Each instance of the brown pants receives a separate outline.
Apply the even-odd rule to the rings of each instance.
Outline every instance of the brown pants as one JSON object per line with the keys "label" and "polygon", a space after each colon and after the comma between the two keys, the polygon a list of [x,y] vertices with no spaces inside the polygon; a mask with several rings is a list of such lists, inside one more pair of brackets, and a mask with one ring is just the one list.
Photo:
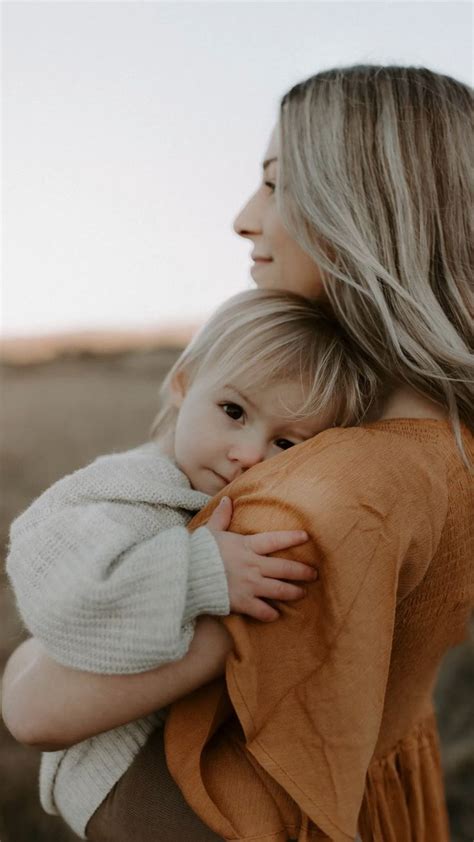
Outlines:
{"label": "brown pants", "polygon": [[88,842],[224,842],[206,826],[187,804],[180,790],[172,778],[167,767],[164,749],[164,731],[160,728],[152,734],[131,765],[90,819],[86,831]]}
{"label": "brown pants", "polygon": [[127,771],[120,779],[90,819],[86,831],[87,839],[91,842],[185,842],[224,842],[204,824],[188,805],[168,770],[164,750],[164,730],[158,729],[150,737]]}

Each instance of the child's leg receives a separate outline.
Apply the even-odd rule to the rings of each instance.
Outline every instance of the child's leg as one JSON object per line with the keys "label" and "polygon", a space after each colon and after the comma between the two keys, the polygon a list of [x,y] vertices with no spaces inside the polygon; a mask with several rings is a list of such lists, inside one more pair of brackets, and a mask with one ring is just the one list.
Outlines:
{"label": "child's leg", "polygon": [[182,842],[187,839],[196,842],[224,842],[206,826],[187,804],[181,792],[168,771],[164,750],[164,729],[158,729],[148,740],[128,771],[121,778],[87,824],[87,839],[91,842],[162,842]]}

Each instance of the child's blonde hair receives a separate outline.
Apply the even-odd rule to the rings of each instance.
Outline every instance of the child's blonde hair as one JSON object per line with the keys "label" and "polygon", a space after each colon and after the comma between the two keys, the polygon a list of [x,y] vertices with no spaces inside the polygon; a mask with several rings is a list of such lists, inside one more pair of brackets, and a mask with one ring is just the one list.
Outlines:
{"label": "child's blonde hair", "polygon": [[181,378],[188,388],[203,374],[215,373],[216,385],[238,381],[242,389],[250,391],[261,390],[272,384],[298,380],[305,390],[306,398],[300,407],[287,415],[293,419],[318,415],[326,426],[352,426],[362,422],[380,390],[379,381],[362,352],[352,341],[341,326],[323,307],[296,294],[282,291],[252,290],[234,296],[224,303],[204,325],[171,368],[161,387],[162,406],[150,430],[153,437],[161,436],[173,429],[178,411],[173,405],[170,387],[175,378]]}

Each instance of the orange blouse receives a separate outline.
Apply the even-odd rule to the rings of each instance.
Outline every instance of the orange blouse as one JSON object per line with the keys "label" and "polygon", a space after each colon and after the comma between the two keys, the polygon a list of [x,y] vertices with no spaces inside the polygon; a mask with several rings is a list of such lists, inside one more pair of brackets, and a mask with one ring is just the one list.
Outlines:
{"label": "orange blouse", "polygon": [[[311,541],[290,551],[291,557],[318,565],[320,577],[302,600],[280,604],[281,618],[268,625],[234,614],[223,621],[234,639],[234,651],[228,660],[226,676],[173,705],[166,727],[166,751],[170,770],[192,808],[219,835],[230,841],[275,842],[318,840],[349,842],[359,833],[363,842],[447,842],[449,838],[435,723],[431,698],[439,663],[448,648],[465,638],[473,597],[473,479],[462,462],[447,421],[393,419],[358,428],[331,429],[246,473],[225,490],[235,500],[232,528],[244,534],[264,530],[305,528]],[[192,522],[196,527],[209,517],[215,501]],[[465,448],[473,454],[473,436],[463,429]]]}

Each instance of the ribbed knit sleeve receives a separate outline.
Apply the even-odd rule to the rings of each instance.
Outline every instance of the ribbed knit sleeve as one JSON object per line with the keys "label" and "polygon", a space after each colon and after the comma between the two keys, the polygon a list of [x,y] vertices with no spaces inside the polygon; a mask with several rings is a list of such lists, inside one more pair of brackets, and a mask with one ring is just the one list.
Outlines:
{"label": "ribbed knit sleeve", "polygon": [[212,534],[205,527],[190,535],[185,527],[191,515],[209,500],[208,496],[192,490],[186,477],[151,443],[132,451],[103,457],[55,484],[12,524],[7,569],[25,626],[41,641],[53,659],[74,668],[103,673],[131,673],[145,671],[185,655],[193,635],[195,617],[203,613],[226,615],[229,611],[227,581],[221,557]]}

